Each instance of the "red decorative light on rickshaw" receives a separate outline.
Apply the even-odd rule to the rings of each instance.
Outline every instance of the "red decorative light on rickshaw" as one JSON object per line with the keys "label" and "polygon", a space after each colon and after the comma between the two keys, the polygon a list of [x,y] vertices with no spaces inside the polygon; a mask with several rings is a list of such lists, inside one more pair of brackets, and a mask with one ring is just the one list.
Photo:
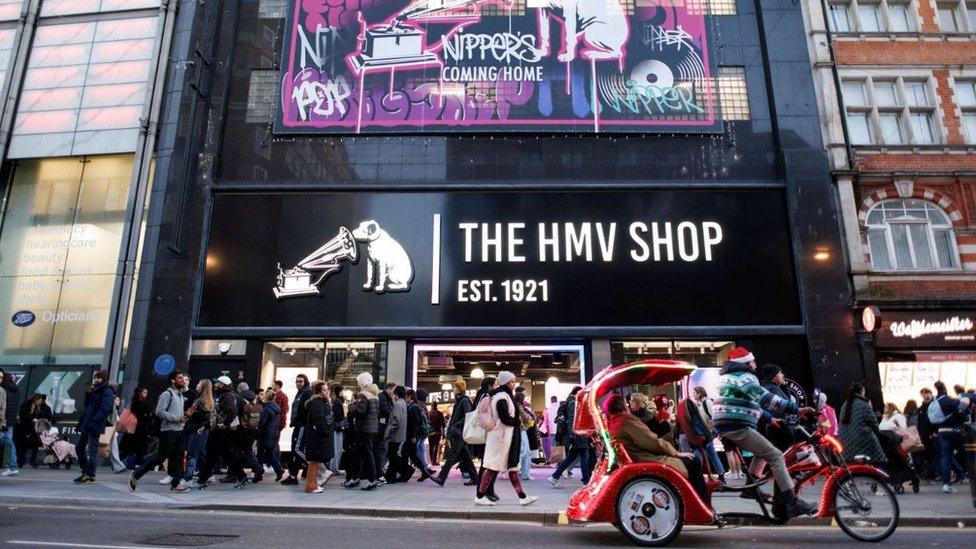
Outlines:
{"label": "red decorative light on rickshaw", "polygon": [[825,434],[821,439],[830,445],[837,454],[843,454],[843,445],[841,441],[834,436],[829,434]]}

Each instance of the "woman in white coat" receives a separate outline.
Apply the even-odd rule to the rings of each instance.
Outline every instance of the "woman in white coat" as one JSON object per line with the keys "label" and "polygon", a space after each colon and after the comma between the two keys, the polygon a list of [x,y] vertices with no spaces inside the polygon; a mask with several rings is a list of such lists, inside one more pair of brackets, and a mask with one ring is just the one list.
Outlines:
{"label": "woman in white coat", "polygon": [[518,496],[520,505],[528,505],[535,502],[538,498],[534,496],[527,496],[522,488],[519,471],[520,461],[521,432],[522,426],[513,397],[516,381],[515,375],[510,372],[502,371],[497,378],[498,388],[491,393],[491,401],[490,412],[495,423],[495,427],[487,432],[483,464],[484,470],[477,492],[476,505],[496,505],[493,501],[487,498],[486,494],[494,492],[494,483],[500,471],[506,471]]}

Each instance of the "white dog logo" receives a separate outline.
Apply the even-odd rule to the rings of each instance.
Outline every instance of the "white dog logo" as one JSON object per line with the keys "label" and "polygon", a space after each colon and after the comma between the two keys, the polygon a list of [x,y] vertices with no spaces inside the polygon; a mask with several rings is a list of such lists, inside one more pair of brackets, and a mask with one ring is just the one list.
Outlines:
{"label": "white dog logo", "polygon": [[363,286],[363,290],[381,293],[388,291],[408,291],[413,277],[413,269],[410,259],[402,245],[394,239],[373,220],[363,221],[352,233],[356,241],[365,243],[367,250],[367,271],[366,280]]}

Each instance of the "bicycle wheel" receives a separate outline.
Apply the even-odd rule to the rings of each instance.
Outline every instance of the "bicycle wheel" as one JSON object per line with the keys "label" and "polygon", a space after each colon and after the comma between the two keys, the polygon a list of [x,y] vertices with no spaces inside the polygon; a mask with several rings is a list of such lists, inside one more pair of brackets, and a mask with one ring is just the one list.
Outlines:
{"label": "bicycle wheel", "polygon": [[893,489],[887,484],[872,476],[863,474],[855,474],[839,482],[834,495],[834,516],[841,529],[849,536],[859,541],[870,542],[879,542],[889,537],[897,528],[900,512],[898,501]]}
{"label": "bicycle wheel", "polygon": [[617,499],[617,528],[633,542],[639,545],[652,547],[665,546],[678,537],[683,525],[683,503],[677,492],[667,481],[654,477],[640,477],[629,482],[620,492]]}

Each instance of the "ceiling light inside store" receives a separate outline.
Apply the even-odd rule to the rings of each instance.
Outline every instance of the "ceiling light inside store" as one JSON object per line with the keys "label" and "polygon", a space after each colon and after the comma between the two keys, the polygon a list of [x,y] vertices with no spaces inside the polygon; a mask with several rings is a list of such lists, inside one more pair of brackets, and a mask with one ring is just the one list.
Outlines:
{"label": "ceiling light inside store", "polygon": [[560,383],[558,378],[554,376],[550,376],[552,377],[549,377],[546,383],[552,385],[556,385]]}
{"label": "ceiling light inside store", "polygon": [[447,391],[451,390],[452,386],[453,385],[449,383],[445,383],[441,385],[441,390],[443,391]]}
{"label": "ceiling light inside store", "polygon": [[296,353],[296,349],[292,348],[294,349],[291,349],[289,354],[292,356],[294,356]]}
{"label": "ceiling light inside store", "polygon": [[485,376],[484,371],[480,368],[474,368],[471,372],[471,378],[476,379],[483,379]]}

